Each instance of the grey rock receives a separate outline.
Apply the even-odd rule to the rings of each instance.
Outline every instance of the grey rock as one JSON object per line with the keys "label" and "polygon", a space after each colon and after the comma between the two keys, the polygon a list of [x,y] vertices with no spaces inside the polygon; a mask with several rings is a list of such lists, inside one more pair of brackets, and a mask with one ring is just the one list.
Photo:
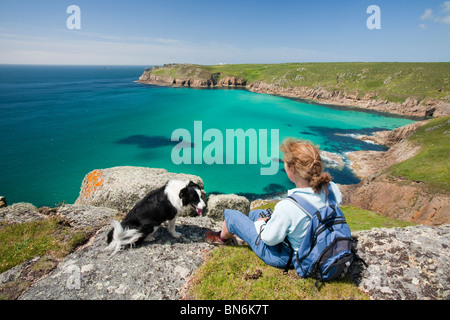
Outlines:
{"label": "grey rock", "polygon": [[7,205],[6,198],[4,196],[0,196],[0,208],[6,207]]}
{"label": "grey rock", "polygon": [[36,257],[12,268],[0,274],[0,285],[15,281],[16,280],[20,277],[23,270],[31,265],[37,261],[41,257],[37,256]]}
{"label": "grey rock", "polygon": [[233,194],[222,194],[218,195],[211,195],[208,197],[207,206],[208,209],[207,214],[210,218],[223,221],[224,219],[224,209],[231,209],[240,211],[245,214],[248,215],[250,208],[250,203],[248,199],[244,197]]}
{"label": "grey rock", "polygon": [[102,207],[97,207],[86,205],[64,205],[58,209],[57,214],[64,217],[70,224],[72,226],[78,228],[84,228],[89,227],[98,228],[110,223],[111,219],[115,217],[119,216],[119,212],[114,209]]}
{"label": "grey rock", "polygon": [[[175,179],[190,180],[198,184],[203,188],[203,180],[197,176],[186,174],[171,173],[164,169],[160,169],[140,167],[122,166],[124,167],[116,167],[105,169],[95,170],[86,175],[82,183],[80,194],[75,203],[77,205],[88,205],[111,208],[123,212],[128,212],[140,200],[149,192],[163,186],[169,179]],[[182,214],[187,215],[191,212],[187,211]]]}
{"label": "grey rock", "polygon": [[367,269],[360,264],[354,264],[350,269],[351,278],[361,289],[369,294],[374,299],[418,300],[431,299],[439,299],[446,300],[450,299],[450,280],[448,270],[450,270],[450,225],[443,225],[438,227],[422,226],[414,226],[403,228],[395,228],[389,229],[383,228],[366,231],[355,232],[354,234],[358,241],[357,246],[358,253],[368,264]]}
{"label": "grey rock", "polygon": [[47,217],[40,214],[35,206],[29,203],[16,203],[6,207],[0,208],[0,222],[13,223],[20,223],[32,221],[45,219]]}
{"label": "grey rock", "polygon": [[159,229],[155,240],[151,242],[147,241],[137,248],[127,249],[121,251],[111,258],[109,252],[103,250],[106,246],[106,236],[111,227],[107,226],[100,229],[94,237],[92,242],[66,257],[48,276],[34,284],[22,295],[21,299],[41,300],[56,299],[130,299],[134,300],[151,299],[181,299],[183,295],[183,286],[192,274],[204,261],[204,253],[214,248],[203,241],[204,233],[208,230],[216,230],[221,227],[208,217],[182,217],[177,220],[176,230],[182,234],[182,238],[176,239],[171,236],[164,226]]}

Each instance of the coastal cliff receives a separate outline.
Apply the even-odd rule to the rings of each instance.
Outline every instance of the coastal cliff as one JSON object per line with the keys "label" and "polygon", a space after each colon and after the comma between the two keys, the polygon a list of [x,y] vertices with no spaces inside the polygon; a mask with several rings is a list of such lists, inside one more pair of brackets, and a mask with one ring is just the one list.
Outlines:
{"label": "coastal cliff", "polygon": [[159,72],[155,74],[155,70],[160,70],[163,68],[157,68],[155,69],[146,69],[139,79],[138,82],[146,84],[150,84],[168,86],[181,86],[197,88],[216,87],[245,87],[247,83],[246,81],[238,77],[232,76],[223,76],[219,73],[213,73],[203,72],[199,70],[194,73],[186,71],[192,68],[182,68],[178,74],[172,75]]}
{"label": "coastal cliff", "polygon": [[407,116],[419,117],[436,116],[436,117],[450,115],[450,104],[439,100],[429,100],[426,102],[419,102],[417,99],[409,98],[403,103],[391,102],[384,100],[373,99],[373,95],[369,94],[359,97],[357,93],[348,93],[344,91],[329,91],[319,86],[314,88],[304,87],[281,87],[261,82],[251,83],[247,88],[252,92],[270,94],[313,101],[318,102],[322,104],[326,104],[342,106],[348,106]]}
{"label": "coastal cliff", "polygon": [[391,131],[376,132],[373,136],[365,136],[360,139],[368,140],[391,147],[386,151],[359,151],[348,153],[347,157],[352,161],[352,167],[355,172],[362,180],[358,185],[342,186],[344,202],[364,209],[372,210],[383,215],[402,220],[427,225],[441,225],[450,223],[450,185],[448,180],[449,164],[448,157],[450,129],[450,117],[443,117],[437,119],[417,122]]}
{"label": "coastal cliff", "polygon": [[138,80],[139,83],[169,86],[178,86],[202,88],[211,87],[229,87],[244,88],[252,92],[269,94],[301,99],[319,103],[367,109],[407,116],[422,117],[432,116],[437,117],[450,115],[450,97],[448,75],[435,73],[441,69],[450,71],[450,64],[381,64],[371,63],[325,64],[291,64],[269,65],[231,65],[205,66],[186,64],[169,64],[159,67],[147,68]]}

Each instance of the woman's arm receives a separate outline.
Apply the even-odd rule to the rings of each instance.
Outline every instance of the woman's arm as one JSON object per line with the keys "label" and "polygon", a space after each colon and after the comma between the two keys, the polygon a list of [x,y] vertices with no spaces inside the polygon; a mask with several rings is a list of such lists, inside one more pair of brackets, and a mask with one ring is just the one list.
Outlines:
{"label": "woman's arm", "polygon": [[267,222],[267,219],[258,219],[255,223],[255,227],[258,233],[261,233],[261,239],[266,245],[272,246],[281,243],[285,238],[287,234],[288,228],[292,225],[288,215],[284,214],[283,205],[280,201],[275,207],[271,217]]}

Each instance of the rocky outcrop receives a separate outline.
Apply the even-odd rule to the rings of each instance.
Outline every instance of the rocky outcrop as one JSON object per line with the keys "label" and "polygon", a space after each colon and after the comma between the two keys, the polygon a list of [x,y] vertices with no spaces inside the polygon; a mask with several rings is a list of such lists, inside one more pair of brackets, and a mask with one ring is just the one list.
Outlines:
{"label": "rocky outcrop", "polygon": [[170,76],[165,74],[161,75],[157,75],[153,74],[151,70],[146,70],[140,77],[138,81],[139,83],[148,84],[168,86],[180,86],[196,88],[217,87],[245,87],[246,81],[241,78],[232,76],[223,76],[219,73],[213,73],[201,76],[194,77],[184,76],[179,78]]}
{"label": "rocky outcrop", "polygon": [[248,215],[250,208],[250,203],[248,199],[242,196],[231,194],[224,195],[223,194],[219,195],[209,195],[207,203],[207,215],[211,218],[220,221],[224,221],[224,209],[232,209],[237,210],[247,215]]}
{"label": "rocky outcrop", "polygon": [[222,87],[242,87],[246,86],[246,81],[241,78],[232,76],[225,76],[221,78],[215,86]]}
{"label": "rocky outcrop", "polygon": [[429,122],[427,121],[420,121],[389,131],[381,131],[375,132],[371,135],[366,135],[355,137],[357,139],[391,147],[386,151],[356,151],[346,153],[347,158],[350,160],[352,169],[357,177],[364,179],[395,164],[408,159],[417,154],[420,150],[420,146],[409,142],[407,139],[418,129]]}
{"label": "rocky outcrop", "polygon": [[6,207],[7,205],[6,198],[4,196],[0,196],[0,208]]}
{"label": "rocky outcrop", "polygon": [[112,219],[119,219],[120,215],[119,211],[110,208],[102,207],[98,207],[86,205],[74,205],[66,204],[60,207],[59,207],[56,214],[65,218],[65,220],[69,223],[71,227],[78,228],[92,228],[97,229],[105,225],[110,223]]}
{"label": "rocky outcrop", "polygon": [[[105,169],[94,170],[86,175],[82,183],[80,194],[74,206],[70,205],[64,206],[57,211],[69,219],[78,215],[87,219],[83,224],[90,224],[89,220],[101,219],[105,219],[119,213],[125,214],[140,200],[148,193],[162,186],[169,180],[173,179],[190,180],[196,183],[202,188],[204,188],[203,181],[200,177],[194,175],[171,173],[164,169],[124,166],[126,167],[116,167]],[[207,202],[207,209],[205,215],[213,219],[223,220],[223,212],[225,208],[233,209],[248,213],[249,209],[249,202],[245,197],[234,195],[210,195],[206,201],[206,192],[202,190],[204,200]],[[106,211],[102,213],[98,212],[90,219],[86,213],[91,206],[102,207]],[[196,217],[195,211],[189,207],[179,214],[182,216],[191,215]]]}
{"label": "rocky outcrop", "polygon": [[372,135],[364,135],[356,138],[366,141],[370,141],[374,143],[388,146],[392,146],[409,137],[413,134],[421,127],[430,121],[419,121],[391,130],[374,132]]}
{"label": "rocky outcrop", "polygon": [[277,95],[314,101],[325,104],[356,107],[384,112],[417,117],[433,116],[436,117],[450,115],[450,104],[444,101],[438,100],[423,100],[419,102],[416,100],[409,98],[402,103],[398,103],[375,99],[370,95],[366,95],[358,98],[358,94],[341,91],[329,91],[319,86],[315,88],[305,87],[284,87],[274,84],[270,84],[258,81],[249,84],[247,88],[253,92]]}
{"label": "rocky outcrop", "polygon": [[68,256],[47,276],[34,284],[24,293],[20,299],[27,300],[97,300],[101,299],[128,300],[156,300],[179,299],[183,298],[183,289],[192,274],[204,261],[205,252],[214,249],[203,240],[204,233],[209,230],[217,230],[221,227],[215,224],[211,219],[204,217],[182,217],[177,220],[176,229],[183,235],[178,239],[173,238],[164,227],[159,229],[155,240],[151,242],[145,242],[137,248],[123,250],[111,258],[109,252],[105,251],[106,239],[110,226],[103,226],[88,244],[80,248]]}
{"label": "rocky outcrop", "polygon": [[367,268],[360,264],[354,264],[349,270],[352,280],[358,285],[360,289],[368,293],[372,299],[395,300],[448,300],[450,296],[450,282],[448,276],[448,271],[450,267],[450,224],[437,227],[418,226],[405,228],[379,229],[374,229],[366,231],[355,232],[354,235],[357,240],[358,255],[368,264]]}
{"label": "rocky outcrop", "polygon": [[428,225],[438,225],[450,223],[450,198],[446,195],[431,194],[425,191],[421,182],[404,181],[400,178],[396,179],[391,178],[386,175],[379,175],[363,180],[360,184],[351,189],[347,189],[344,196],[344,203],[353,205],[364,209],[371,210],[386,216],[406,221]]}
{"label": "rocky outcrop", "polygon": [[[191,180],[203,188],[203,181],[200,177],[192,175],[184,174],[171,173],[164,169],[160,169],[140,167],[123,166],[104,169],[94,170],[86,175],[82,183],[80,194],[75,203],[77,205],[88,205],[111,208],[123,212],[127,212],[140,200],[149,192],[163,186],[168,180],[173,179]],[[184,214],[190,214],[192,209],[188,209]]]}
{"label": "rocky outcrop", "polygon": [[410,142],[407,138],[411,136],[416,130],[429,121],[422,121],[390,131],[384,131],[361,138],[392,146],[387,152],[367,151],[359,151],[348,153],[347,157],[352,161],[351,167],[362,180],[359,184],[342,188],[344,202],[361,208],[371,210],[386,216],[411,222],[427,225],[450,224],[450,198],[448,194],[439,194],[435,192],[430,193],[422,181],[413,181],[400,177],[393,177],[384,170],[395,164],[406,160],[419,153],[421,146]]}
{"label": "rocky outcrop", "polygon": [[22,223],[32,221],[41,220],[46,218],[46,216],[41,214],[38,210],[38,208],[33,205],[29,203],[16,203],[11,205],[0,208],[0,222],[3,222],[11,224],[16,223]]}
{"label": "rocky outcrop", "polygon": [[[64,299],[82,300],[93,299],[125,299],[129,300],[158,299],[182,299],[185,295],[189,280],[195,270],[204,262],[205,253],[214,248],[202,240],[206,230],[219,230],[220,224],[206,217],[199,218],[181,217],[176,229],[183,235],[178,239],[172,238],[165,228],[160,228],[156,239],[137,248],[124,250],[112,257],[104,251],[106,235],[110,227],[103,227],[89,243],[68,256],[47,276],[34,284],[22,295],[21,299],[43,300]],[[388,229],[376,229],[354,232],[358,254],[367,262],[368,268],[357,262],[349,269],[350,279],[373,299],[413,299],[417,300],[430,299],[446,300],[450,298],[450,285],[447,272],[450,266],[450,225],[436,227],[417,226],[413,227]],[[0,279],[4,284],[15,278],[24,267],[19,266],[15,269],[0,275]]]}

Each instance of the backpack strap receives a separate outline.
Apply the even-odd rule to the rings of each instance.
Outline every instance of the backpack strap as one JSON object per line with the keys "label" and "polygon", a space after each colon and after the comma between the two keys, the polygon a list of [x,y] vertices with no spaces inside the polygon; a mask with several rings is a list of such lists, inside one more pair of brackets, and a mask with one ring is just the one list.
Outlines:
{"label": "backpack strap", "polygon": [[[304,213],[308,215],[311,220],[315,214],[320,222],[321,218],[320,211],[315,206],[301,196],[297,194],[293,193],[290,196],[286,197],[296,204]],[[326,205],[335,207],[336,203],[336,199],[329,183],[328,185],[328,195],[326,195]],[[290,243],[286,237],[285,241],[291,250],[291,253],[286,266],[283,273],[287,274],[294,255],[294,250]]]}
{"label": "backpack strap", "polygon": [[288,246],[291,251],[289,256],[288,261],[283,272],[284,275],[287,275],[288,273],[288,271],[292,263],[295,250],[293,248],[287,236],[286,236],[284,241]]}
{"label": "backpack strap", "polygon": [[[291,200],[294,204],[295,203],[311,220],[314,214],[318,215],[318,216],[320,220],[320,213],[318,209],[308,201],[302,197],[293,193],[293,194],[287,197],[287,199]],[[293,259],[294,254],[294,250],[288,239],[287,235],[284,241],[287,244],[291,251],[289,258],[284,270],[283,274],[285,275],[287,274]]]}
{"label": "backpack strap", "polygon": [[327,205],[332,206],[336,206],[337,204],[336,198],[334,192],[332,191],[331,184],[328,184],[327,190],[328,189],[327,201]]}
{"label": "backpack strap", "polygon": [[320,219],[320,214],[318,209],[308,201],[302,197],[294,193],[289,196],[286,198],[293,200],[294,203],[312,219],[313,215],[318,215],[319,221]]}

